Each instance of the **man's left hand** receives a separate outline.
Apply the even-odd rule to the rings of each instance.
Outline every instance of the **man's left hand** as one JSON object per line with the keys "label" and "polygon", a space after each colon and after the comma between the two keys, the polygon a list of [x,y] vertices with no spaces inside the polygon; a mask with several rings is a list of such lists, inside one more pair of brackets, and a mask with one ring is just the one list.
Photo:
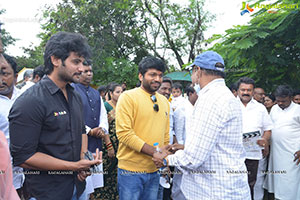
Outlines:
{"label": "man's left hand", "polygon": [[264,149],[262,150],[264,158],[265,157],[267,157],[269,153],[269,143],[267,139],[263,138],[257,140],[257,144],[262,147],[264,147]]}
{"label": "man's left hand", "polygon": [[83,182],[87,177],[91,175],[91,172],[89,171],[79,171],[78,176],[77,174],[77,179],[78,177],[79,181]]}

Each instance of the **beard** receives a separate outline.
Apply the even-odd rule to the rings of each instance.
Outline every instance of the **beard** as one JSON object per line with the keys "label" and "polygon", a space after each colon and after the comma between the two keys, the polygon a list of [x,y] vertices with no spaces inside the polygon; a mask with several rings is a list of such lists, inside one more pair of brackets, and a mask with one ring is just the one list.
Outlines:
{"label": "beard", "polygon": [[14,84],[13,83],[10,87],[6,85],[8,87],[4,88],[6,89],[0,90],[0,95],[2,95],[6,96],[11,93],[12,93],[14,88]]}
{"label": "beard", "polygon": [[160,82],[154,82],[159,84],[158,85],[157,87],[152,87],[150,82],[150,84],[148,84],[144,79],[142,84],[145,89],[146,90],[150,93],[152,93],[156,92],[159,88],[161,84]]}

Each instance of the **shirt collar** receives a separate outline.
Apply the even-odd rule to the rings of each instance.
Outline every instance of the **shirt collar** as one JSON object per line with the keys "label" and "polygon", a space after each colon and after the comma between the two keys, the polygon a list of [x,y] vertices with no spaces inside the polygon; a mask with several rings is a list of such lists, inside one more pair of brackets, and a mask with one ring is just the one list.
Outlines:
{"label": "shirt collar", "polygon": [[80,83],[76,83],[77,86],[78,84],[78,87],[84,90],[89,90],[90,88],[90,86],[86,87],[86,86]]}
{"label": "shirt collar", "polygon": [[[48,76],[44,76],[41,81],[44,83],[46,83],[45,86],[47,87],[51,94],[52,95],[59,91],[60,91],[60,89]],[[67,83],[66,88],[66,90],[73,90],[74,88],[72,86],[71,87],[69,83]]]}
{"label": "shirt collar", "polygon": [[206,93],[208,90],[216,85],[225,85],[225,80],[223,78],[220,78],[216,79],[210,82],[205,86],[201,89],[198,95],[199,96],[202,94]]}
{"label": "shirt collar", "polygon": [[247,107],[251,105],[256,105],[254,104],[258,103],[252,96],[251,100],[246,104],[248,105],[244,106],[244,105],[239,97],[240,96],[235,97],[239,100],[240,104],[242,104],[244,108],[245,107]]}

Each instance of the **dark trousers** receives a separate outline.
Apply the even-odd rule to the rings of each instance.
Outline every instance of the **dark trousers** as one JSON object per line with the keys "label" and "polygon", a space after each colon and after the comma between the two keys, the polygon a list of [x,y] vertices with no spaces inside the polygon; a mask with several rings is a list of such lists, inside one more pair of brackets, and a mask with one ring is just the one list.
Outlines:
{"label": "dark trousers", "polygon": [[248,174],[248,183],[250,188],[251,194],[251,199],[253,200],[254,196],[254,187],[256,180],[257,175],[258,167],[259,160],[254,160],[246,159],[245,162],[247,168]]}

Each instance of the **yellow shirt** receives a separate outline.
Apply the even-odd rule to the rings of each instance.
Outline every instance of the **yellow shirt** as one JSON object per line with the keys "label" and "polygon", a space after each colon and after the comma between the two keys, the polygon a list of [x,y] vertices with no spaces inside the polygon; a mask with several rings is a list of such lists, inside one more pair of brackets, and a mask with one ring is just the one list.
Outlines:
{"label": "yellow shirt", "polygon": [[160,147],[169,144],[169,109],[170,111],[169,103],[165,97],[157,93],[155,93],[157,100],[156,104],[160,107],[157,113],[153,108],[154,104],[150,97],[152,95],[140,88],[136,88],[125,92],[119,97],[116,109],[116,132],[119,142],[119,146],[117,154],[118,162],[118,167],[130,171],[151,173],[157,171],[157,169],[154,164],[151,157],[141,152],[142,147],[146,143],[151,146],[158,141]]}

